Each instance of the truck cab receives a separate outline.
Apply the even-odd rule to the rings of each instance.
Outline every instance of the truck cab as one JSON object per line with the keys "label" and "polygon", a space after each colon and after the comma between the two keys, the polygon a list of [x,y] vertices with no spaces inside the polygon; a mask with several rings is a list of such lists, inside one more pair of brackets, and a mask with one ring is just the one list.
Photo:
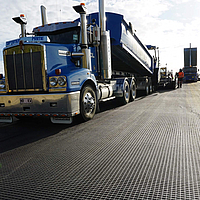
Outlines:
{"label": "truck cab", "polygon": [[[6,42],[6,46],[3,51],[4,57],[5,81],[5,86],[0,90],[1,96],[0,105],[2,121],[9,122],[12,120],[12,116],[18,117],[27,116],[42,116],[40,115],[50,116],[52,122],[65,123],[71,123],[72,117],[80,113],[80,105],[79,101],[82,90],[86,85],[91,87],[93,91],[94,99],[96,99],[97,94],[96,92],[97,88],[95,76],[91,72],[91,65],[89,62],[89,66],[84,66],[82,57],[86,56],[82,52],[80,32],[80,22],[66,22],[43,25],[33,29],[33,35],[28,37],[24,35],[18,39]],[[90,94],[87,101],[94,101],[92,96]],[[18,21],[24,19],[24,17],[20,16]],[[85,94],[87,97],[88,93]]]}

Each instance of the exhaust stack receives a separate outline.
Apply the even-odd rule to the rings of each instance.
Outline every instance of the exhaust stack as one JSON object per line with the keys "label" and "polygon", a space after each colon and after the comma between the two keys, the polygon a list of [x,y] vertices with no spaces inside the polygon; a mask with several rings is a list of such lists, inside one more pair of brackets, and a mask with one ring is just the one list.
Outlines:
{"label": "exhaust stack", "polygon": [[41,15],[42,25],[44,25],[48,23],[47,20],[46,9],[47,8],[42,5],[41,8]]}
{"label": "exhaust stack", "polygon": [[85,55],[82,58],[82,62],[83,68],[86,68],[90,70],[91,72],[91,52],[89,48],[88,50],[87,37],[87,27],[86,12],[86,8],[84,3],[82,3],[78,6],[73,6],[74,10],[78,13],[80,14],[81,28],[81,33],[82,45],[81,43],[82,53]]}
{"label": "exhaust stack", "polygon": [[106,18],[105,15],[105,11],[104,0],[99,0],[99,23],[101,30],[101,35],[103,35],[103,32],[107,31],[106,30],[106,26],[105,22]]}
{"label": "exhaust stack", "polygon": [[105,11],[104,0],[99,0],[99,23],[101,30],[101,37],[100,54],[100,61],[101,71],[101,75],[103,79],[111,79],[112,72],[111,67],[111,55],[110,38],[110,32],[108,31],[106,31],[106,22]]}
{"label": "exhaust stack", "polygon": [[20,17],[11,18],[15,21],[15,22],[20,24],[21,26],[21,37],[26,37],[26,27],[27,21],[23,13],[22,15],[21,13]]}

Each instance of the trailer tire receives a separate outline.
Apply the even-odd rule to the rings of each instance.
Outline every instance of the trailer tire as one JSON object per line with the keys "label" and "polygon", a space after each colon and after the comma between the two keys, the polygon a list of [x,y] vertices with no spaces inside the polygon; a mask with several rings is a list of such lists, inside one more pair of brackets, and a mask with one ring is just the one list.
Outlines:
{"label": "trailer tire", "polygon": [[149,85],[147,84],[146,84],[145,89],[144,93],[145,91],[145,96],[148,96],[149,94]]}
{"label": "trailer tire", "polygon": [[130,96],[130,88],[129,83],[126,79],[124,82],[123,89],[123,97],[120,98],[123,105],[127,104],[129,102]]}
{"label": "trailer tire", "polygon": [[96,110],[97,101],[96,99],[96,95],[93,89],[90,85],[86,85],[86,87],[85,85],[81,91],[80,102],[80,112],[81,116],[84,121],[87,121],[93,118],[95,114]]}
{"label": "trailer tire", "polygon": [[153,87],[151,83],[149,86],[149,94],[152,94],[153,92]]}
{"label": "trailer tire", "polygon": [[136,97],[136,84],[134,80],[133,79],[130,85],[130,101],[134,101]]}

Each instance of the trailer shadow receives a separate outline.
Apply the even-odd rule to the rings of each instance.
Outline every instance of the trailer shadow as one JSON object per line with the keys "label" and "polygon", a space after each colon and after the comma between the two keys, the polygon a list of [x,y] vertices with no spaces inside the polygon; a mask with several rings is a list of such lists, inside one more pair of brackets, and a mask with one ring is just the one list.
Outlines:
{"label": "trailer shadow", "polygon": [[[105,111],[117,108],[123,106],[121,102],[117,99],[114,99],[110,101],[102,102],[100,104],[100,112],[105,112]],[[137,91],[136,99],[135,100],[137,101],[146,97],[143,91]]]}
{"label": "trailer shadow", "polygon": [[[175,89],[169,88],[161,88],[163,87],[158,88],[157,92],[160,93],[172,92],[178,90],[182,88],[178,88],[178,87],[177,85]],[[183,86],[189,83],[183,83],[182,89],[183,88],[185,87]]]}
{"label": "trailer shadow", "polygon": [[[160,88],[162,89],[158,89],[157,92],[158,93],[166,93],[171,92],[177,90],[175,89],[166,89]],[[178,88],[177,87],[177,89],[178,89]]]}

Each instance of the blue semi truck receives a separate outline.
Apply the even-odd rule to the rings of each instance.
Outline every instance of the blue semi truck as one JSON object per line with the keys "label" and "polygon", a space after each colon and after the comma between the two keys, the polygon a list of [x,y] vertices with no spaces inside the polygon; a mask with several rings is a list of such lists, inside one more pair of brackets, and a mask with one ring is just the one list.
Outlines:
{"label": "blue semi truck", "polygon": [[46,8],[41,5],[42,25],[33,29],[33,33],[26,33],[26,27],[27,21],[23,15],[12,19],[21,25],[21,33],[18,39],[7,41],[4,50],[3,49],[5,77],[1,76],[0,85],[0,122],[12,122],[14,117],[20,118],[45,116],[50,118],[52,123],[64,123],[68,124],[72,123],[73,117],[80,114],[85,121],[92,119],[99,107],[99,102],[110,100],[117,98],[123,105],[135,99],[137,90],[143,90],[147,96],[158,86],[158,61],[157,57],[150,54],[148,49],[152,49],[156,52],[156,47],[150,45],[146,46],[140,41],[132,27],[132,24],[125,21],[123,15],[108,12],[104,13],[104,0],[99,0],[99,12],[87,15],[85,5],[81,4],[72,8],[80,14],[80,18],[72,21],[47,24]]}

